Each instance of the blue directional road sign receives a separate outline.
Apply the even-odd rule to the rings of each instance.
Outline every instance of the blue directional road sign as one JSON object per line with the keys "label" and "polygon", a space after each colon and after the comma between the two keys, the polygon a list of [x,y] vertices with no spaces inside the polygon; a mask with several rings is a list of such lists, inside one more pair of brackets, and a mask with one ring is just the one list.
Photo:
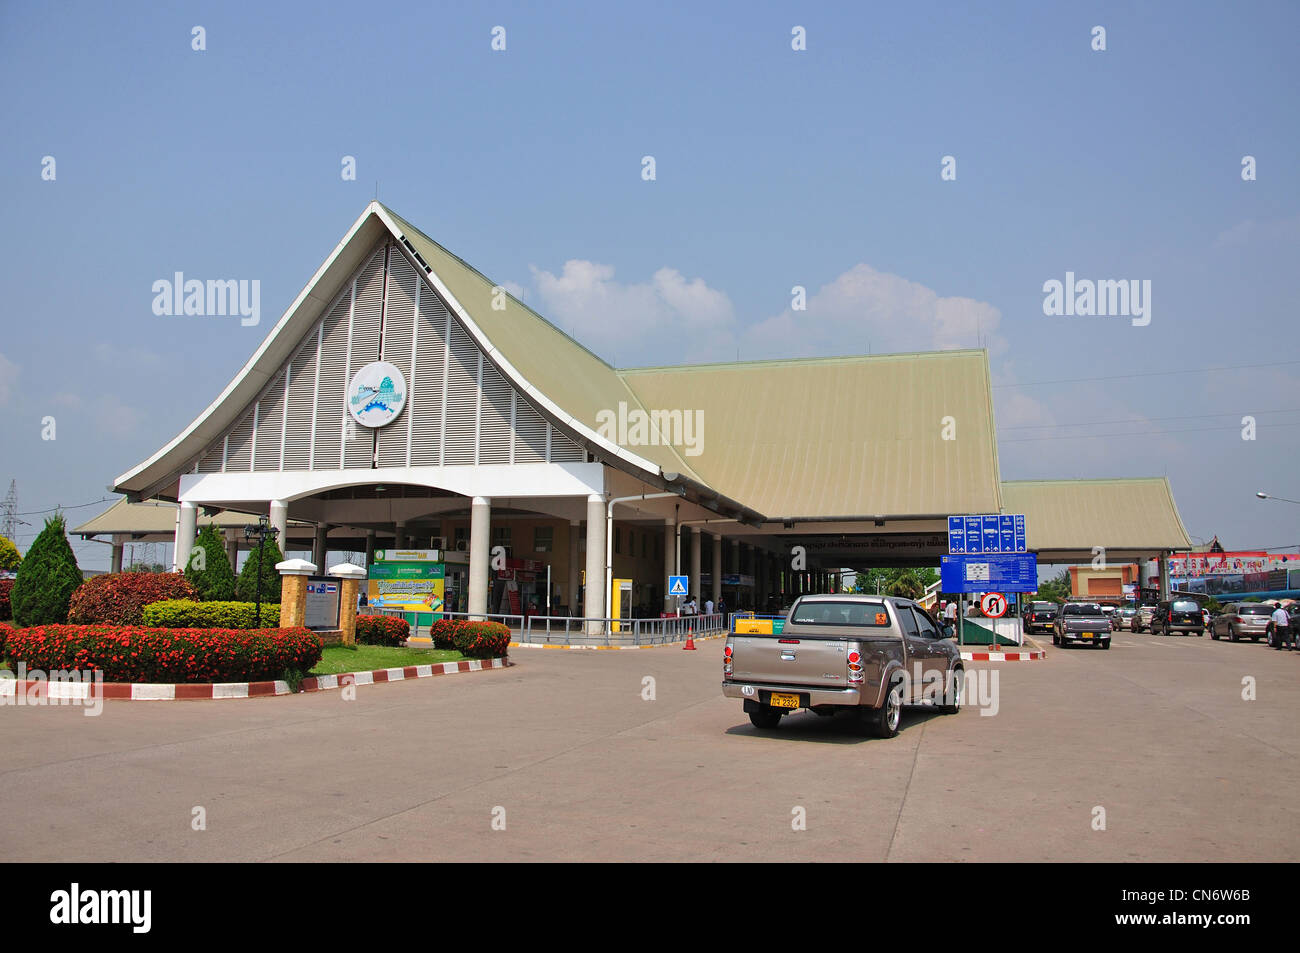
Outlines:
{"label": "blue directional road sign", "polygon": [[688,595],[688,577],[684,575],[669,575],[669,583],[668,594],[672,596],[684,596]]}
{"label": "blue directional road sign", "polygon": [[1019,515],[990,514],[971,516],[948,516],[948,543],[950,554],[1022,553],[1027,551],[1025,526],[1025,516]]}
{"label": "blue directional road sign", "polygon": [[941,587],[944,592],[955,593],[990,592],[1037,592],[1037,556],[1032,553],[1014,553],[1010,554],[977,554],[949,555],[941,557]]}

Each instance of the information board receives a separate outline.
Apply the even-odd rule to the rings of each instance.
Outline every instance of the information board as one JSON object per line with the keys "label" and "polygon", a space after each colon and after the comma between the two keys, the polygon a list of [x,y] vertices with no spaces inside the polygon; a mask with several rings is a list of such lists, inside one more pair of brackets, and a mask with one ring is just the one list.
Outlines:
{"label": "information board", "polygon": [[1038,587],[1036,554],[1028,553],[1007,554],[949,555],[941,557],[941,590],[949,593],[1000,592],[1036,592]]}
{"label": "information board", "polygon": [[340,591],[339,579],[331,577],[309,576],[306,585],[306,595],[304,613],[304,627],[313,630],[330,630],[338,628]]}
{"label": "information board", "polygon": [[989,514],[972,516],[948,516],[948,545],[951,554],[1024,553],[1027,549],[1025,518],[1023,514]]}

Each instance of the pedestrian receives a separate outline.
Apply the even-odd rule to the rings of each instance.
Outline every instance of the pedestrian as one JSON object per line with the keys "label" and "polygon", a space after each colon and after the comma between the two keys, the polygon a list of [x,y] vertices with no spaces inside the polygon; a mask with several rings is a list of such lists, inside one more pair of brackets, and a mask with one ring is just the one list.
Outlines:
{"label": "pedestrian", "polygon": [[955,600],[946,603],[944,610],[944,616],[947,623],[955,628],[957,620],[957,605]]}
{"label": "pedestrian", "polygon": [[727,612],[727,608],[724,599],[720,596],[717,603],[717,613],[725,616]]}
{"label": "pedestrian", "polygon": [[705,600],[705,615],[714,615],[715,605],[711,597]]}
{"label": "pedestrian", "polygon": [[[1287,647],[1288,642],[1293,640],[1290,632],[1289,615],[1281,606],[1280,602],[1275,602],[1273,612],[1270,618],[1275,630],[1276,648],[1280,649]],[[1294,650],[1294,644],[1290,647]]]}

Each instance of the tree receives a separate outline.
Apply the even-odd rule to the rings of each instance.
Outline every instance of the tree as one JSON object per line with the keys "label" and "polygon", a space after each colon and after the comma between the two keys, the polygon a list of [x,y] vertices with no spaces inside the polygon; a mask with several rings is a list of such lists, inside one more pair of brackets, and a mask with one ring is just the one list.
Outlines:
{"label": "tree", "polygon": [[[278,603],[281,598],[281,577],[275,568],[276,564],[285,559],[274,539],[267,537],[261,545],[260,572],[262,580],[261,587],[261,602],[266,603]],[[259,561],[259,550],[255,549],[249,553],[238,578],[237,587],[237,598],[242,601],[254,602],[256,598]]]}
{"label": "tree", "polygon": [[925,586],[919,573],[912,569],[907,569],[900,572],[889,582],[887,591],[889,595],[918,600],[924,595]]}
{"label": "tree", "polygon": [[1059,574],[1040,585],[1038,592],[1039,598],[1045,601],[1064,602],[1068,601],[1072,596],[1070,576],[1068,569],[1062,569]]}
{"label": "tree", "polygon": [[919,568],[872,568],[858,571],[853,591],[858,593],[892,595],[915,599],[920,599],[929,585],[939,581],[939,574],[931,567]]}
{"label": "tree", "polygon": [[214,524],[208,524],[199,534],[190,558],[184,570],[186,578],[194,587],[201,601],[229,601],[235,598],[236,578],[227,556],[223,539]]}
{"label": "tree", "polygon": [[84,580],[66,535],[66,524],[62,514],[57,513],[48,519],[21,562],[10,598],[14,620],[21,626],[66,623],[71,596]]}
{"label": "tree", "polygon": [[0,536],[0,571],[11,571],[18,569],[22,559],[15,544],[4,536]]}

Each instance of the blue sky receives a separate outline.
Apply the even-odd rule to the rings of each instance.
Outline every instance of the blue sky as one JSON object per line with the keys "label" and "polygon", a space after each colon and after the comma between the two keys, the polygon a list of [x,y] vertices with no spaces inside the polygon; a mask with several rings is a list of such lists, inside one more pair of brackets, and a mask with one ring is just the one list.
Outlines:
{"label": "blue sky", "polygon": [[[1300,356],[1292,351],[1300,212],[1294,3],[906,4],[490,4],[297,4],[6,4],[0,5],[1,161],[9,226],[0,236],[5,302],[0,350],[0,493],[17,479],[22,513],[99,500],[113,478],[172,438],[226,385],[379,187],[380,199],[617,365],[989,346],[1004,479],[1168,475],[1189,532],[1240,548],[1300,544],[1300,507],[1254,499],[1257,488],[1296,499]],[[151,284],[174,273],[261,280],[262,321],[153,315]],[[1070,271],[1081,277],[1152,281],[1152,319],[1044,316],[1042,283]],[[81,544],[83,566],[106,566],[107,547]],[[790,312],[792,286],[808,288],[809,311]],[[1241,440],[1241,416],[1257,418],[1257,440]],[[341,180],[342,156],[356,156],[357,181]],[[1258,180],[1241,180],[1242,156],[1256,157]],[[956,181],[939,178],[944,155],[956,157]],[[791,50],[793,26],[807,28],[807,50]],[[1090,49],[1093,26],[1106,27],[1106,51]],[[641,180],[642,156],[655,157],[657,180]],[[42,417],[56,417],[57,439],[41,440]],[[506,27],[506,51],[489,48],[495,25]],[[205,27],[207,50],[190,49],[193,26]],[[33,513],[18,538],[24,548],[41,521]],[[41,179],[43,156],[55,157],[56,180]]]}

